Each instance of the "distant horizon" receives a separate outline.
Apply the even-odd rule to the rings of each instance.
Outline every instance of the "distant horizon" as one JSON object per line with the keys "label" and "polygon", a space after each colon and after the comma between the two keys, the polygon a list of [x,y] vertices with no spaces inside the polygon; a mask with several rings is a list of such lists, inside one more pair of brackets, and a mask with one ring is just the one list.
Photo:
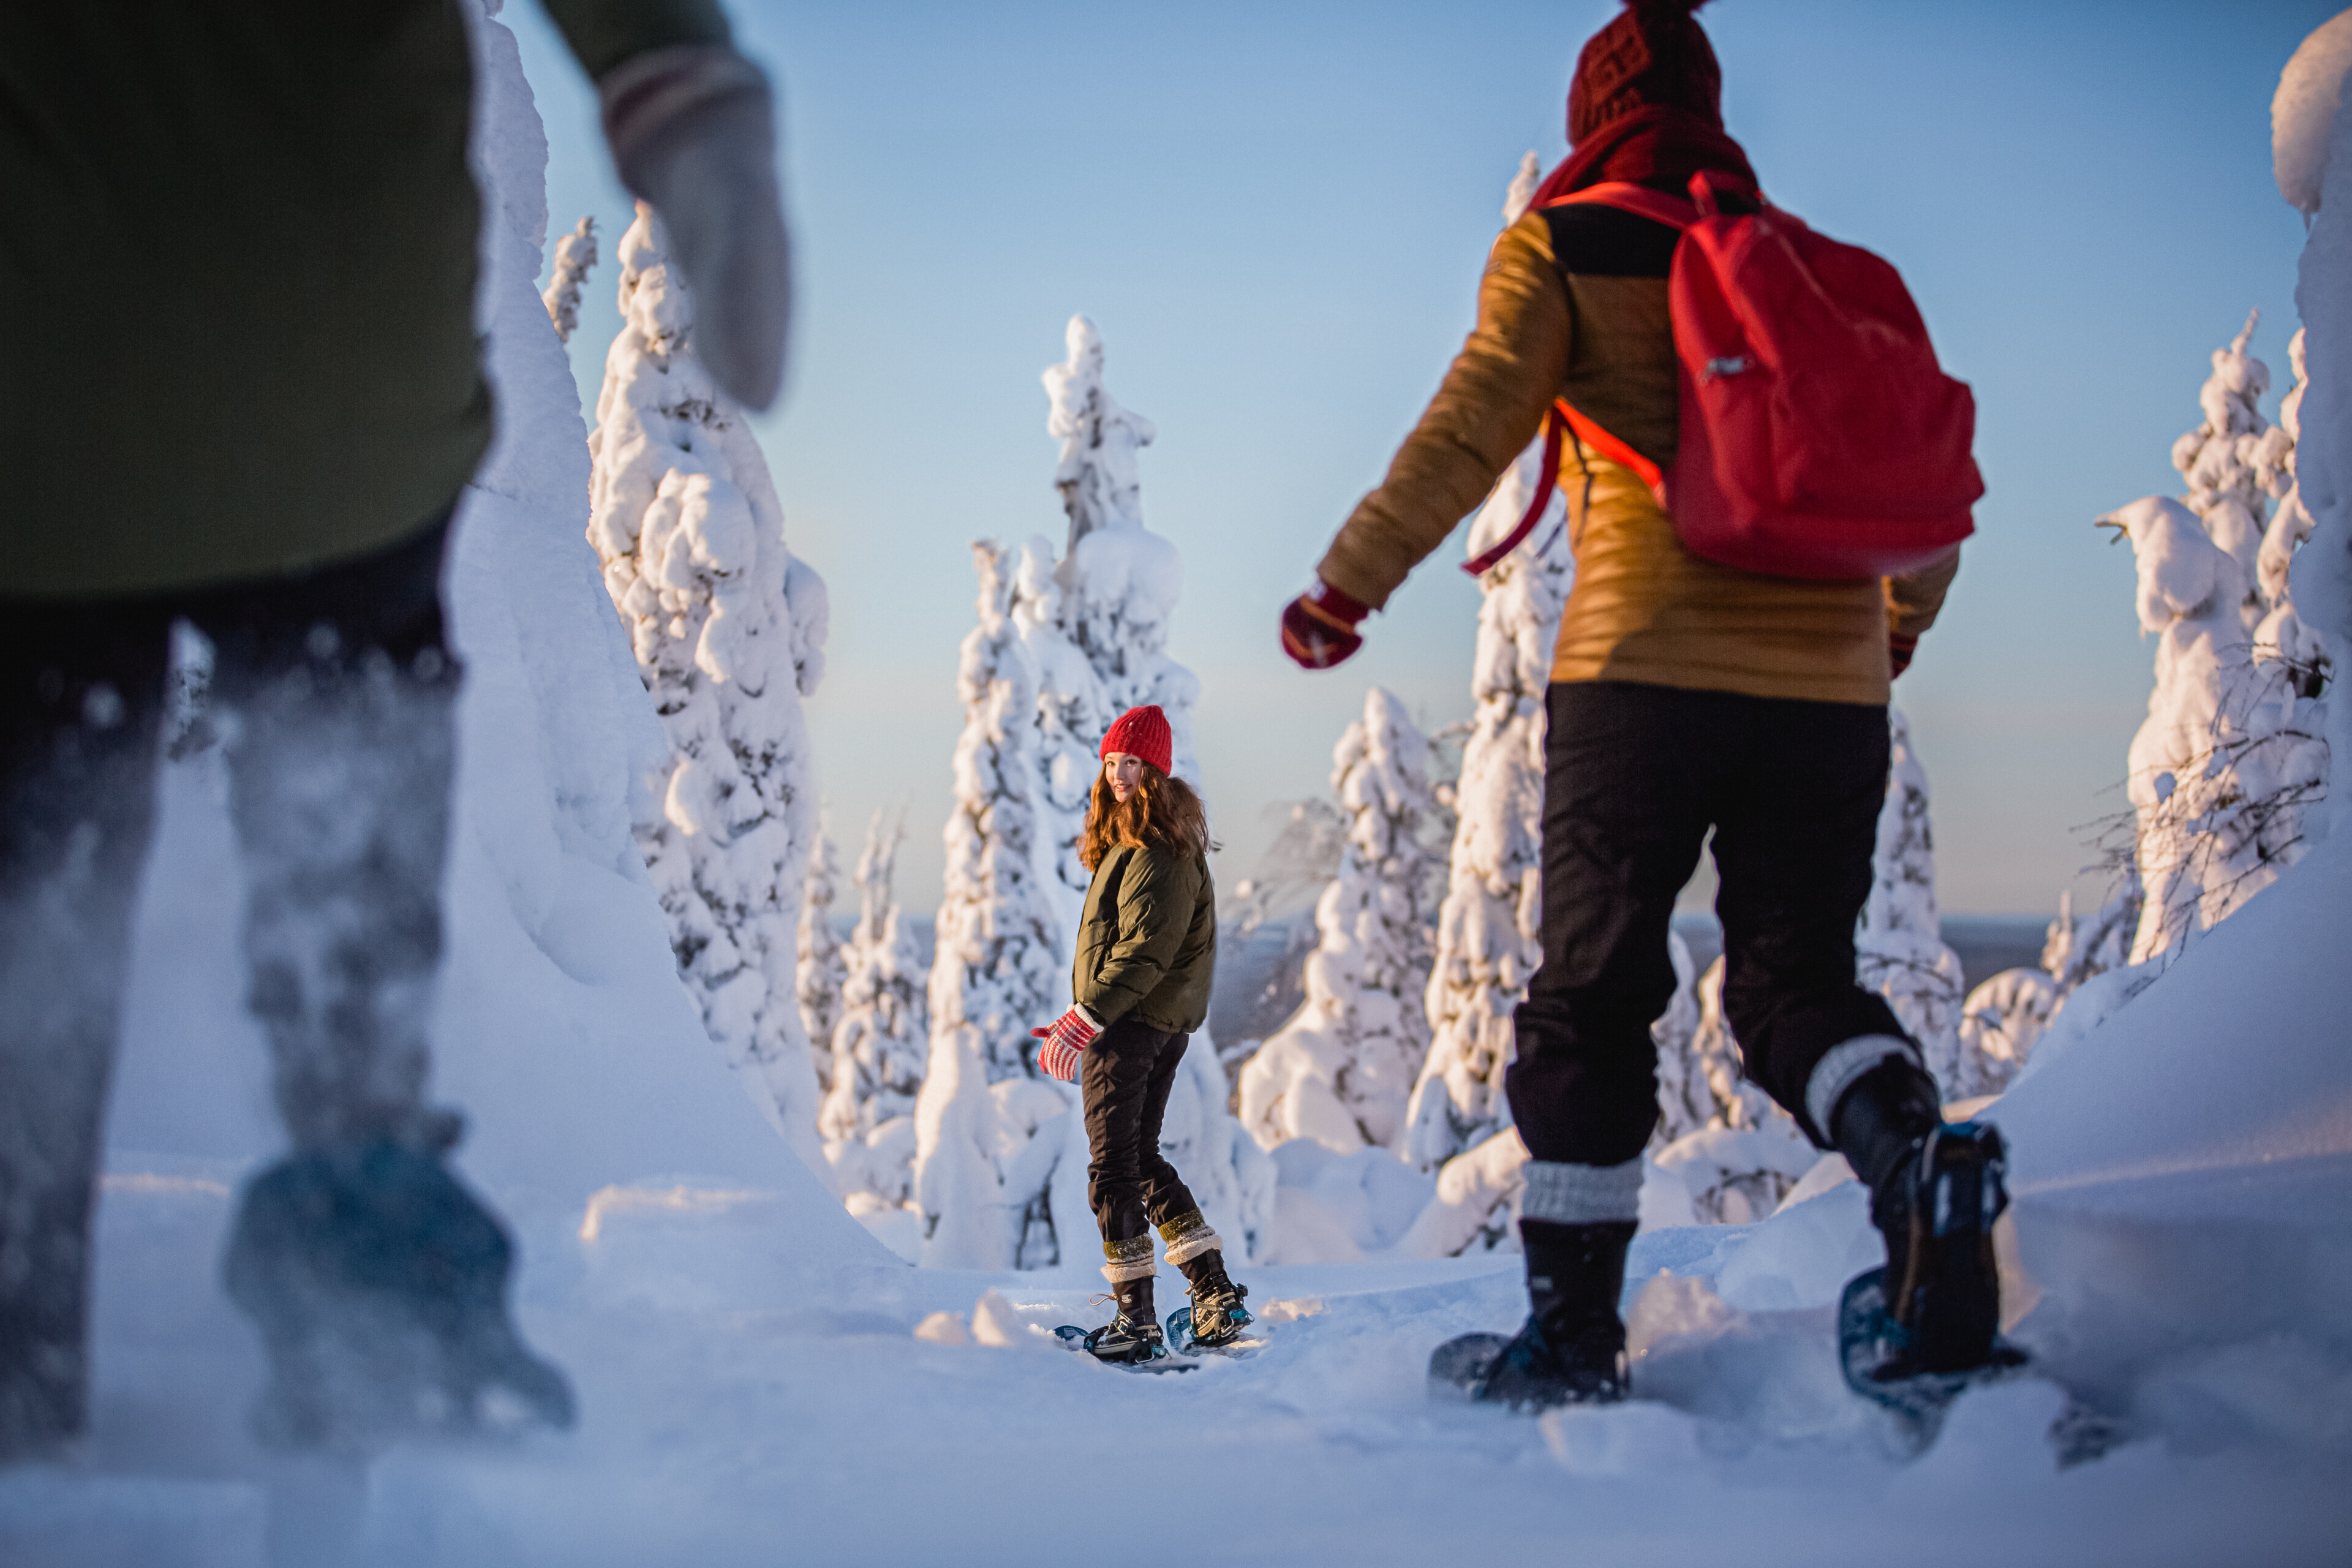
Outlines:
{"label": "distant horizon", "polygon": [[[1274,617],[1412,422],[1470,323],[1480,262],[1522,152],[1561,157],[1560,102],[1577,48],[1616,6],[1510,0],[1436,13],[1404,5],[1205,4],[1180,13],[1035,2],[975,11],[908,0],[844,11],[805,0],[737,1],[740,37],[778,76],[801,296],[786,400],[753,424],[776,475],[792,548],[826,577],[835,608],[827,679],[807,706],[833,835],[850,858],[875,808],[906,811],[899,895],[909,910],[937,907],[956,732],[955,647],[974,619],[968,541],[1063,535],[1039,374],[1060,358],[1063,323],[1083,310],[1102,327],[1111,392],[1160,427],[1142,464],[1145,517],[1184,552],[1189,577],[1170,649],[1202,679],[1196,741],[1227,889],[1255,869],[1279,803],[1324,792],[1330,752],[1370,682],[1388,686],[1428,729],[1465,718],[1477,591],[1457,570],[1458,533],[1369,625],[1366,652],[1330,675],[1302,675],[1275,651]],[[2090,521],[2146,493],[2179,494],[2168,449],[2194,423],[2210,355],[2259,307],[2270,416],[2285,389],[2302,224],[2271,181],[2268,112],[2279,69],[2331,5],[2094,5],[1892,11],[1853,0],[1719,0],[1702,15],[1725,67],[1726,118],[1785,205],[1895,260],[1923,304],[1946,365],[1976,387],[1987,495],[1947,613],[1896,689],[1933,789],[1940,906],[1956,916],[2095,905],[2106,888],[2085,835],[2124,805],[2125,753],[2150,691],[2152,647],[2137,637],[2130,555],[2108,549]],[[550,132],[551,233],[594,214],[603,250],[571,348],[588,413],[614,328],[611,252],[630,211],[596,139],[593,97],[536,6],[507,8]]]}

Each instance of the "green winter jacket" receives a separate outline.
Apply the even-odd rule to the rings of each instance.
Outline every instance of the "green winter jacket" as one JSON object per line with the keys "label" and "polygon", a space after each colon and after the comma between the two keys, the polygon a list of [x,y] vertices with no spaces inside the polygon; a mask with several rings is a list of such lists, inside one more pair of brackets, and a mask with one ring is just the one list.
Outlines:
{"label": "green winter jacket", "polygon": [[1124,1017],[1171,1034],[1190,1034],[1206,1021],[1213,980],[1217,936],[1213,880],[1204,854],[1181,858],[1157,847],[1127,846],[1112,850],[1097,868],[1085,903],[1073,973],[1073,998],[1106,1026]]}
{"label": "green winter jacket", "polygon": [[[61,0],[0,5],[0,597],[76,598],[152,593],[268,577],[384,549],[412,536],[450,507],[489,444],[493,413],[473,329],[480,205],[467,163],[472,71],[461,0]],[[717,0],[546,0],[548,8],[593,76],[653,47],[728,42]]]}

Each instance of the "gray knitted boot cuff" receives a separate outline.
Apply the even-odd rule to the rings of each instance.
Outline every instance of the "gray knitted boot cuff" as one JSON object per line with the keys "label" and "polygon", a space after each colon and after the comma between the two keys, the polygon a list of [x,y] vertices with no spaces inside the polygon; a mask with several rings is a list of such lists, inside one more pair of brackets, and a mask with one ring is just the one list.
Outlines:
{"label": "gray knitted boot cuff", "polygon": [[1568,1225],[1638,1221],[1643,1162],[1638,1158],[1617,1165],[1604,1166],[1530,1160],[1525,1167],[1526,1185],[1521,1205],[1521,1218]]}
{"label": "gray knitted boot cuff", "polygon": [[1803,1106],[1817,1140],[1823,1148],[1834,1147],[1834,1134],[1831,1124],[1840,1100],[1860,1078],[1889,1058],[1904,1059],[1926,1071],[1917,1046],[1905,1037],[1881,1034],[1853,1037],[1831,1048],[1819,1061],[1808,1079]]}

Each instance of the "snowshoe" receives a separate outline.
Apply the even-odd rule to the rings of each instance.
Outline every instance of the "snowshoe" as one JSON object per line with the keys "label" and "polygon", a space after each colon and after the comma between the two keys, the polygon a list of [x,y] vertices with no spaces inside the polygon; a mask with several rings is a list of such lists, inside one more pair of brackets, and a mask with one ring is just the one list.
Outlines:
{"label": "snowshoe", "polygon": [[1193,1309],[1188,1305],[1171,1313],[1166,1325],[1169,1345],[1177,1354],[1190,1356],[1214,1354],[1238,1359],[1254,1356],[1268,1343],[1264,1338],[1242,1336],[1240,1329],[1253,1321],[1244,1310],[1237,1321],[1229,1320],[1231,1332],[1213,1342],[1193,1333]]}
{"label": "snowshoe", "polygon": [[1489,1365],[1511,1342],[1508,1336],[1489,1332],[1477,1332],[1459,1336],[1442,1344],[1431,1355],[1427,1373],[1429,1391],[1433,1398],[1465,1403],[1473,1400]]}
{"label": "snowshoe", "polygon": [[1900,1444],[1914,1455],[1931,1446],[1950,1406],[1967,1389],[2012,1377],[2030,1363],[2025,1352],[1995,1336],[1982,1361],[1974,1367],[1955,1371],[1927,1371],[1916,1354],[1910,1331],[1889,1312],[1884,1291],[1885,1268],[1867,1270],[1844,1288],[1837,1315],[1841,1371],[1849,1388],[1894,1414]]}
{"label": "snowshoe", "polygon": [[268,1447],[364,1452],[402,1436],[468,1434],[532,1424],[568,1427],[575,1418],[572,1391],[562,1373],[524,1346],[506,1311],[505,1293],[512,1247],[499,1223],[431,1156],[387,1142],[295,1154],[254,1179],[246,1189],[223,1270],[227,1291],[258,1328],[270,1359],[270,1380],[254,1414],[255,1433]]}
{"label": "snowshoe", "polygon": [[1119,1319],[1092,1331],[1070,1324],[1057,1327],[1055,1332],[1069,1348],[1086,1352],[1103,1364],[1136,1373],[1192,1371],[1198,1363],[1172,1358],[1158,1325],[1140,1325],[1150,1335],[1147,1342],[1131,1323],[1123,1329]]}
{"label": "snowshoe", "polygon": [[1563,1405],[1619,1403],[1626,1398],[1629,1382],[1623,1349],[1623,1329],[1612,1314],[1570,1334],[1563,1342],[1556,1345],[1538,1318],[1530,1316],[1517,1335],[1510,1338],[1486,1333],[1462,1336],[1439,1347],[1431,1357],[1427,1377],[1433,1395],[1537,1412]]}
{"label": "snowshoe", "polygon": [[1223,1289],[1194,1293],[1193,1300],[1171,1313],[1166,1322],[1166,1338],[1171,1347],[1180,1354],[1234,1348],[1242,1342],[1242,1330],[1255,1321],[1244,1303],[1247,1288],[1227,1282]]}
{"label": "snowshoe", "polygon": [[1939,1127],[1922,1140],[1917,1155],[1895,1173],[1884,1204],[1889,1261],[1879,1288],[1885,1311],[1905,1333],[1881,1379],[1917,1373],[1953,1373],[1970,1372],[1991,1360],[2000,1322],[2000,1284],[1991,1236],[1994,1222],[2006,1207],[2004,1142],[1997,1128],[1986,1123],[1963,1122]]}

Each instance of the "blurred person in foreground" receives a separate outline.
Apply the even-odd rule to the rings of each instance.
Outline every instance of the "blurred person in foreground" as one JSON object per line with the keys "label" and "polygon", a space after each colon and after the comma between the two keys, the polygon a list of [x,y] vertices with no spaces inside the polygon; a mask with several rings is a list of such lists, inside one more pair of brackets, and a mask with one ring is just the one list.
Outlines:
{"label": "blurred person in foreground", "polygon": [[[276,1447],[362,1449],[404,1433],[573,1420],[568,1381],[520,1342],[506,1307],[511,1246],[502,1226],[446,1169],[463,1117],[425,1099],[460,668],[446,635],[440,584],[456,500],[490,442],[494,414],[473,325],[480,200],[467,164],[473,77],[464,1],[78,0],[6,8],[0,35],[0,408],[18,437],[0,458],[0,1463],[57,1456],[87,1425],[91,1212],[133,905],[148,842],[170,634],[184,620],[208,638],[244,885],[247,1004],[268,1036],[289,1152],[246,1184],[225,1265],[226,1286],[262,1334],[272,1370],[255,1426]],[[789,291],[770,90],[713,0],[544,0],[600,96],[606,137],[623,181],[663,218],[700,309],[702,359],[728,394],[761,408],[780,386]]]}

